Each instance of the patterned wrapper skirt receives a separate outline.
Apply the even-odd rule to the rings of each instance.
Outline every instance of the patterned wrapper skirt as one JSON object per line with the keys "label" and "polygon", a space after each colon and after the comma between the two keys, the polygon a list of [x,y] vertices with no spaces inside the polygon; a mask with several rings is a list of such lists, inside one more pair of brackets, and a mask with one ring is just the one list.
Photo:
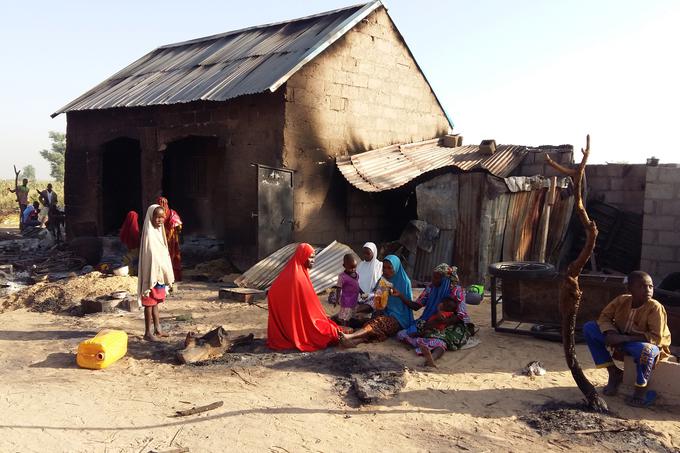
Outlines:
{"label": "patterned wrapper skirt", "polygon": [[389,337],[393,336],[399,332],[402,328],[397,319],[390,316],[382,315],[384,316],[379,316],[369,321],[365,326],[369,333],[368,337],[369,341],[380,342],[384,341]]}

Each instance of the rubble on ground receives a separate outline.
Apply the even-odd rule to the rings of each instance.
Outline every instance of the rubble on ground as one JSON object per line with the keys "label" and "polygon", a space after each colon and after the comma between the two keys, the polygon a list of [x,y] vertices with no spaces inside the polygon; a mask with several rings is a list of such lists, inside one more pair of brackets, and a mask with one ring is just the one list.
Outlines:
{"label": "rubble on ground", "polygon": [[52,282],[47,281],[34,284],[4,297],[0,298],[0,312],[24,308],[39,312],[61,312],[68,311],[80,305],[82,299],[95,299],[102,296],[106,296],[117,291],[126,291],[132,294],[136,294],[137,288],[137,279],[133,277],[106,276],[98,272],[92,272],[82,276],[75,276]]}
{"label": "rubble on ground", "polygon": [[225,258],[221,258],[197,264],[193,269],[183,269],[183,278],[186,280],[218,282],[226,275],[234,273],[235,269],[233,265]]}
{"label": "rubble on ground", "polygon": [[661,441],[658,435],[640,423],[626,420],[613,416],[590,411],[585,405],[574,404],[559,402],[552,402],[536,408],[532,413],[521,416],[520,419],[543,436],[555,433],[571,436],[573,443],[582,443],[592,447],[596,445],[619,452],[636,452],[640,451],[659,452],[670,451]]}

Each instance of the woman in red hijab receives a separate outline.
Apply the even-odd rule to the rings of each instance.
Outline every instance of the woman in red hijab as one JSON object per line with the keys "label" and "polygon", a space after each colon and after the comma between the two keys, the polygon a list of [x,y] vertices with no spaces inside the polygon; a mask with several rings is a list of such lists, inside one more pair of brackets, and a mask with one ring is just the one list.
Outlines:
{"label": "woman in red hijab", "polygon": [[140,231],[138,217],[138,213],[134,211],[129,211],[120,230],[120,241],[130,250],[139,249],[140,243]]}
{"label": "woman in red hijab", "polygon": [[308,270],[314,265],[314,250],[309,244],[303,243],[298,246],[295,253],[286,266],[273,283],[268,294],[269,311],[267,344],[269,348],[277,350],[297,349],[304,352],[320,350],[339,342],[342,338],[339,328],[334,322],[329,319],[320,302],[312,285]]}
{"label": "woman in red hijab", "polygon": [[169,253],[171,258],[175,281],[182,281],[182,276],[181,256],[180,247],[180,235],[182,228],[182,222],[180,217],[177,212],[169,208],[168,200],[164,197],[159,197],[156,203],[163,208],[165,213],[165,220],[164,225],[168,246]]}
{"label": "woman in red hijab", "polygon": [[129,267],[131,275],[135,275],[136,267],[136,262],[139,256],[140,240],[140,230],[138,217],[138,213],[134,211],[130,211],[126,216],[125,220],[121,228],[119,237],[121,241],[127,248],[128,252],[123,259],[123,263]]}

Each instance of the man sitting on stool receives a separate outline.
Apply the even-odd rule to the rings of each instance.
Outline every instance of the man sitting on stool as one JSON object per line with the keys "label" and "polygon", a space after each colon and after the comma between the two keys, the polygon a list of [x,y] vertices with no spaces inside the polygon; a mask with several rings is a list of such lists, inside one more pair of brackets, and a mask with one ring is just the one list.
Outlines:
{"label": "man sitting on stool", "polygon": [[623,371],[615,365],[607,347],[612,349],[616,358],[623,361],[623,354],[632,356],[636,365],[636,380],[634,394],[626,400],[630,406],[643,407],[652,404],[654,399],[646,398],[646,387],[656,362],[670,357],[669,346],[671,342],[671,337],[667,322],[667,314],[662,304],[652,298],[654,290],[652,279],[646,272],[634,271],[627,277],[629,294],[621,295],[612,300],[602,311],[597,321],[590,321],[584,325],[583,332],[594,361],[598,368],[606,367],[609,373],[608,383],[603,390],[603,394],[610,396],[615,395],[623,379]]}

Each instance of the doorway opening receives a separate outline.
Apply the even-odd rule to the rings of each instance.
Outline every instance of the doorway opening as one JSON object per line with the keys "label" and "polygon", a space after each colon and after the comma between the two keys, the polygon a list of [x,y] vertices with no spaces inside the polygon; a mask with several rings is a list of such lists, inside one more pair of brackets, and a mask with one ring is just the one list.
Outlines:
{"label": "doorway opening", "polygon": [[142,217],[146,214],[142,210],[141,179],[141,150],[139,141],[125,137],[121,137],[104,144],[102,159],[102,208],[103,232],[107,234],[116,233],[122,224],[127,213],[134,210]]}
{"label": "doorway opening", "polygon": [[214,195],[216,189],[222,164],[218,151],[217,139],[213,137],[190,136],[168,144],[163,158],[163,195],[168,199],[171,209],[177,211],[183,220],[183,233],[188,234],[213,234],[220,210]]}

